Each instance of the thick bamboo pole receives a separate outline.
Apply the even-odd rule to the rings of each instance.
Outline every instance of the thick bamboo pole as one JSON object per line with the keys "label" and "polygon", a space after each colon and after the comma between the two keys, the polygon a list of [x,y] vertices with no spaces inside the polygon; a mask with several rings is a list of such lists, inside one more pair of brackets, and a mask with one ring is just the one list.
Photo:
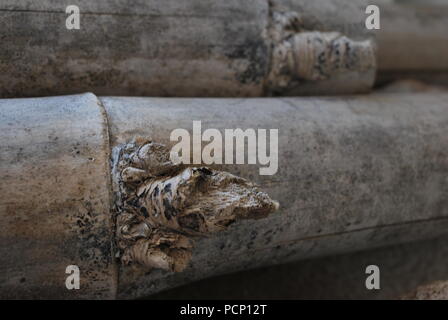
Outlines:
{"label": "thick bamboo pole", "polygon": [[[91,94],[50,98],[1,100],[0,105],[1,124],[0,147],[1,169],[0,228],[2,240],[0,244],[0,283],[2,297],[66,297],[130,298],[142,296],[198,279],[228,272],[300,259],[358,250],[431,237],[446,233],[448,225],[447,197],[448,193],[448,142],[446,131],[448,124],[448,95],[434,94],[395,94],[332,98],[230,99],[97,98]],[[149,268],[143,264],[121,265],[122,246],[115,247],[115,232],[112,227],[117,199],[110,195],[110,167],[106,165],[110,150],[122,146],[139,137],[170,146],[174,143],[168,140],[173,129],[183,128],[191,132],[193,120],[201,120],[202,129],[278,129],[278,170],[273,176],[259,175],[260,164],[228,165],[212,165],[213,169],[223,170],[257,183],[260,189],[280,202],[280,209],[266,218],[235,222],[223,231],[205,238],[195,238],[191,259],[182,272]],[[67,290],[64,282],[66,265],[79,265],[81,273],[81,290]]]}
{"label": "thick bamboo pole", "polygon": [[[0,56],[0,97],[15,97],[77,93],[89,90],[101,95],[202,96],[254,96],[292,94],[321,94],[365,92],[370,90],[375,77],[375,60],[373,44],[361,36],[358,42],[337,34],[307,33],[320,30],[303,28],[295,13],[287,8],[279,13],[267,0],[194,1],[158,0],[131,2],[127,0],[111,1],[70,0],[58,1],[5,0],[0,3],[0,37],[3,41]],[[66,7],[70,5],[78,5],[80,12],[80,29],[66,29]],[[320,70],[322,64],[328,65]]]}
{"label": "thick bamboo pole", "polygon": [[447,208],[448,183],[446,176],[448,168],[447,155],[448,140],[446,135],[448,99],[445,94],[423,95],[396,95],[392,94],[342,98],[228,99],[165,99],[101,98],[109,116],[112,145],[121,144],[138,135],[169,145],[170,132],[178,127],[191,130],[193,120],[201,120],[203,129],[216,128],[223,132],[227,128],[279,128],[278,150],[279,170],[274,176],[261,176],[257,165],[226,165],[221,168],[255,182],[274,199],[279,201],[281,210],[262,220],[244,222],[215,237],[199,241],[194,251],[190,267],[181,273],[167,273],[156,271],[146,276],[124,267],[121,271],[119,290],[121,296],[138,296],[204,277],[249,268],[324,255],[365,249],[382,245],[419,239],[448,231]]}
{"label": "thick bamboo pole", "polygon": [[[447,21],[447,6],[433,1],[302,0],[196,1],[157,0],[133,2],[130,6],[128,0],[110,1],[67,0],[55,1],[5,0],[0,3],[0,37],[3,41],[0,56],[0,97],[17,97],[77,93],[90,90],[100,95],[131,95],[207,97],[285,95],[316,95],[367,92],[374,83],[376,65],[380,83],[402,76],[419,77],[446,83],[448,45],[446,29]],[[367,30],[365,10],[368,4],[377,4],[381,11],[381,30]],[[79,5],[80,15],[80,30],[66,30],[67,5]],[[349,44],[352,53],[340,60],[331,49]],[[326,59],[324,74],[303,71],[317,65],[322,66],[319,56],[322,51]],[[370,38],[376,41],[377,53],[373,54],[373,42],[366,43]],[[349,38],[329,36],[333,32],[337,32]],[[347,61],[352,61],[348,68],[343,67]],[[317,47],[318,40],[326,45]],[[354,57],[364,56],[357,62]]]}

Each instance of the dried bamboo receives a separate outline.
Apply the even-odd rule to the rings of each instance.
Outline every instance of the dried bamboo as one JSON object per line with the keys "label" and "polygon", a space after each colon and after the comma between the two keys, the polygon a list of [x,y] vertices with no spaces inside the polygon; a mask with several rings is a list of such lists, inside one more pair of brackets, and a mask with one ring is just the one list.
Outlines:
{"label": "dried bamboo", "polygon": [[[432,237],[445,233],[448,228],[447,200],[448,196],[448,142],[446,131],[448,124],[448,96],[444,93],[425,94],[374,94],[367,97],[236,99],[183,99],[96,97],[92,94],[47,98],[0,100],[0,160],[2,183],[0,187],[0,297],[102,298],[135,298],[202,278],[229,272],[295,260],[359,250]],[[202,127],[219,129],[252,128],[278,129],[278,172],[271,176],[259,175],[260,164],[212,165],[210,170],[222,170],[256,183],[261,190],[280,203],[280,210],[262,219],[234,221],[219,233],[196,237],[191,259],[182,272],[149,268],[141,263],[123,264],[115,220],[117,200],[111,178],[110,151],[139,137],[171,147],[170,132],[178,128],[191,129],[193,120],[202,120]],[[78,265],[81,273],[81,290],[67,290],[65,286],[66,265]],[[142,190],[151,189],[151,183],[142,185]]]}

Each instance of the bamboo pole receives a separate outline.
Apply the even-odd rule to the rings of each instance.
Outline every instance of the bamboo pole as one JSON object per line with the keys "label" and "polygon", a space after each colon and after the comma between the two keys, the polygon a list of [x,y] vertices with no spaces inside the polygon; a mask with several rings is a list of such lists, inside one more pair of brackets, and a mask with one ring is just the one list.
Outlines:
{"label": "bamboo pole", "polygon": [[[2,183],[0,187],[0,285],[2,297],[41,298],[133,298],[143,296],[209,276],[295,260],[359,250],[433,237],[447,232],[448,169],[447,155],[448,96],[443,93],[426,94],[378,94],[357,97],[244,99],[184,99],[97,97],[91,94],[48,98],[0,100],[0,151]],[[219,233],[195,237],[190,259],[182,272],[150,268],[139,261],[126,265],[122,259],[123,247],[117,244],[120,237],[115,224],[117,202],[109,153],[139,137],[171,147],[169,136],[173,129],[183,128],[191,132],[193,120],[202,120],[202,129],[214,128],[219,130],[241,128],[278,129],[278,172],[271,176],[259,174],[260,164],[212,165],[209,170],[222,170],[256,183],[260,190],[279,202],[281,209],[261,219],[234,221]],[[65,267],[78,264],[81,274],[81,290],[67,290],[65,286]]]}
{"label": "bamboo pole", "polygon": [[[68,0],[55,2],[48,0],[38,2],[25,0],[15,1],[5,0],[0,5],[0,34],[3,49],[0,53],[0,97],[40,96],[83,92],[89,90],[101,95],[107,95],[215,97],[311,94],[354,93],[369,91],[374,81],[375,73],[375,59],[373,43],[362,37],[356,41],[333,32],[322,34],[319,30],[303,28],[296,18],[297,13],[289,10],[279,12],[271,7],[267,0],[193,1],[162,0],[142,1],[129,5],[129,0],[109,1],[76,0],[80,13],[80,30],[66,29],[66,6],[75,4]],[[318,60],[328,65],[323,71],[318,68]],[[305,55],[310,72],[303,72]],[[340,47],[340,56],[331,50]],[[301,36],[305,32],[314,32]]]}
{"label": "bamboo pole", "polygon": [[[368,92],[374,83],[376,70],[380,84],[403,76],[421,78],[446,83],[448,45],[446,29],[447,21],[447,6],[436,2],[379,0],[375,1],[327,0],[306,1],[302,0],[198,1],[154,0],[128,4],[128,0],[110,1],[76,1],[81,13],[80,30],[66,30],[65,23],[68,16],[64,9],[74,1],[52,1],[4,0],[0,5],[0,34],[2,41],[0,56],[0,97],[16,97],[79,93],[90,90],[100,95],[108,95],[210,97],[285,95],[313,95]],[[381,30],[367,30],[365,26],[365,7],[370,4],[377,4],[381,11]],[[345,61],[352,61],[358,54],[348,55],[342,61],[331,55],[331,47],[348,44],[364,57],[347,68],[341,68]],[[325,75],[303,73],[304,68],[311,68],[323,51],[327,64]],[[307,41],[313,42],[309,32],[313,32],[319,41],[327,42],[326,46],[306,45]],[[335,38],[334,32],[340,33],[340,38]],[[374,41],[378,49],[374,54]]]}

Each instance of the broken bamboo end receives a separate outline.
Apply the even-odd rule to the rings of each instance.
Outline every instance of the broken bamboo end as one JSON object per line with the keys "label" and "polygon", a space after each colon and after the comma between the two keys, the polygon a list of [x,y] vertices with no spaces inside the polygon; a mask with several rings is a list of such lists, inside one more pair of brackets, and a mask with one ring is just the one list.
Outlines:
{"label": "broken bamboo end", "polygon": [[243,219],[257,219],[265,217],[279,208],[278,202],[274,201],[265,193],[258,190],[257,186],[247,180],[229,173],[204,167],[189,167],[171,162],[168,148],[161,144],[138,138],[128,143],[114,148],[112,170],[116,199],[116,237],[122,263],[126,265],[133,263],[141,264],[149,268],[155,268],[173,271],[182,271],[190,261],[195,239],[224,230],[236,221]]}

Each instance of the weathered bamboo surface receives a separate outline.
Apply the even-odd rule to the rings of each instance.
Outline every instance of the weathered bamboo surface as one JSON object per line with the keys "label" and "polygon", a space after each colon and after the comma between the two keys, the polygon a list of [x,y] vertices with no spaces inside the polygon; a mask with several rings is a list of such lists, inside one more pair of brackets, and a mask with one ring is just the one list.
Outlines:
{"label": "weathered bamboo surface", "polygon": [[226,170],[256,182],[274,199],[278,200],[281,208],[279,213],[258,221],[243,222],[234,228],[197,244],[190,267],[181,273],[171,274],[156,271],[145,276],[130,269],[122,269],[118,291],[121,296],[151,292],[196,279],[199,271],[201,277],[269,264],[314,257],[319,255],[356,250],[444,233],[447,229],[447,152],[445,147],[448,143],[446,135],[448,102],[445,95],[409,95],[374,95],[367,97],[288,99],[200,99],[157,99],[101,98],[110,119],[112,144],[122,143],[137,134],[168,144],[169,132],[175,128],[191,129],[192,120],[201,119],[203,128],[279,128],[279,172],[273,176],[259,176],[257,166],[228,166]]}
{"label": "weathered bamboo surface", "polygon": [[[0,26],[2,42],[1,61],[1,97],[13,97],[75,93],[89,90],[97,94],[179,96],[254,96],[261,94],[263,76],[267,70],[268,49],[262,37],[267,21],[267,2],[255,0],[243,1],[214,1],[212,8],[207,0],[192,1],[156,0],[132,2],[126,0],[112,1],[92,1],[88,0],[74,1],[7,1],[0,2]],[[65,23],[67,16],[64,9],[69,5],[78,5],[81,12],[81,30],[66,30]]]}
{"label": "weathered bamboo surface", "polygon": [[[303,16],[304,22],[308,27],[325,31],[338,31],[354,38],[358,37],[371,36],[376,39],[378,52],[377,63],[379,75],[391,72],[448,71],[448,44],[448,36],[446,29],[448,22],[448,4],[443,1],[413,0],[376,0],[372,1],[364,0],[349,1],[339,0],[316,0],[312,1],[300,0],[275,0],[274,3],[285,8],[298,12]],[[366,30],[365,25],[365,8],[369,5],[377,5],[380,10],[380,30]]]}
{"label": "weathered bamboo surface", "polygon": [[[334,75],[327,75],[325,81],[310,79],[306,75],[300,78],[300,85],[292,84],[288,90],[279,87],[276,83],[285,81],[271,75],[272,71],[286,67],[276,65],[273,50],[281,38],[275,40],[272,31],[279,22],[273,16],[274,10],[268,1],[252,0],[243,2],[234,0],[224,2],[203,0],[189,1],[164,0],[140,1],[129,6],[129,0],[116,1],[112,4],[108,1],[42,1],[38,2],[25,0],[0,3],[0,11],[3,48],[0,70],[4,76],[0,80],[2,97],[15,97],[75,93],[88,90],[104,95],[197,96],[260,96],[273,94],[340,93],[367,92],[372,85],[375,77],[373,50],[373,45],[368,43],[369,59],[349,66],[360,55],[352,42],[351,56],[342,61],[345,69]],[[78,4],[81,12],[81,30],[69,30],[65,29],[66,5]],[[293,27],[288,23],[287,29],[294,30],[300,23]],[[329,42],[327,52],[334,46]],[[320,30],[304,29],[295,32]],[[291,67],[294,75],[296,67]]]}
{"label": "weathered bamboo surface", "polygon": [[[448,229],[448,139],[445,131],[448,126],[448,95],[443,93],[426,94],[394,94],[317,98],[222,99],[187,99],[96,97],[91,94],[49,98],[0,100],[0,161],[2,183],[0,187],[0,285],[2,297],[105,298],[135,298],[209,276],[295,260],[359,250],[432,237],[445,233]],[[274,176],[259,176],[259,165],[224,165],[219,168],[257,183],[261,190],[280,202],[280,210],[263,219],[237,222],[221,233],[196,241],[190,265],[182,272],[145,269],[139,265],[122,266],[115,257],[114,234],[111,207],[114,201],[110,189],[110,168],[107,164],[111,148],[138,136],[170,146],[169,133],[178,127],[191,131],[193,120],[202,120],[202,129],[249,128],[279,129],[279,170]],[[72,264],[79,265],[81,273],[81,290],[65,289],[65,267]]]}
{"label": "weathered bamboo surface", "polygon": [[[277,21],[274,12],[298,15],[296,32],[339,32],[355,41],[377,40],[377,73],[380,79],[392,79],[403,74],[415,76],[417,72],[442,73],[448,70],[447,6],[427,1],[402,2],[389,0],[366,1],[334,0],[291,0],[207,1],[148,0],[133,2],[130,6],[128,0],[110,1],[67,0],[59,1],[4,0],[0,4],[0,35],[2,42],[0,53],[0,97],[16,97],[79,93],[89,90],[99,95],[116,95],[190,97],[202,97],[345,94],[370,91],[375,79],[375,67],[362,68],[358,66],[329,75],[327,79],[312,80],[296,75],[295,82],[287,90],[272,84],[271,74],[275,68],[275,37],[271,32]],[[381,29],[370,31],[365,28],[365,9],[368,4],[377,4],[381,11]],[[79,6],[81,14],[81,30],[69,30],[65,29],[66,7],[73,4]],[[298,54],[298,64],[308,63]],[[284,81],[275,75],[274,82]]]}
{"label": "weathered bamboo surface", "polygon": [[[110,185],[108,157],[108,130],[96,97],[90,93],[85,95],[36,99],[22,99],[0,100],[0,174],[2,182],[0,186],[0,285],[0,298],[86,298],[90,297],[109,298],[116,294],[116,269],[111,255],[112,235],[112,221],[110,213]],[[68,291],[65,286],[67,265],[77,265],[81,271],[81,290]]]}
{"label": "weathered bamboo surface", "polygon": [[403,72],[441,72],[448,73],[448,33],[446,32],[448,24],[448,3],[440,1],[406,0],[382,0],[377,2],[380,8],[384,8],[382,15],[382,25],[381,30],[375,32],[377,39],[378,49],[378,73]]}

